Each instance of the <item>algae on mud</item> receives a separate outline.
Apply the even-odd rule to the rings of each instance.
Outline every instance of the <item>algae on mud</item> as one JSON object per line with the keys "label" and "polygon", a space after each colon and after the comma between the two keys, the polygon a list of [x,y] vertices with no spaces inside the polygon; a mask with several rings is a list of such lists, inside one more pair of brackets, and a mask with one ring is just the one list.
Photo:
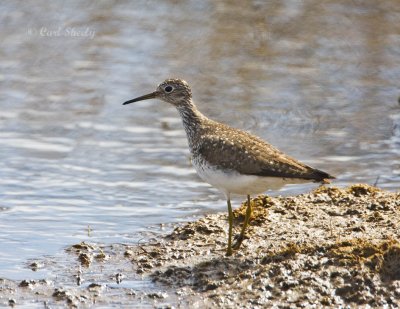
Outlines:
{"label": "algae on mud", "polygon": [[[83,306],[92,304],[126,306],[133,305],[163,307],[224,307],[261,308],[267,306],[281,307],[340,306],[400,307],[400,301],[400,194],[381,190],[367,185],[355,185],[348,188],[321,187],[310,193],[292,197],[276,197],[260,196],[252,200],[254,210],[248,237],[244,242],[241,250],[231,257],[225,257],[226,214],[209,215],[199,220],[176,227],[168,236],[159,236],[144,244],[130,245],[119,244],[109,245],[82,243],[69,247],[63,255],[72,263],[68,269],[57,270],[57,264],[52,261],[36,261],[38,266],[52,268],[63,281],[23,281],[19,284],[5,280],[1,282],[0,294],[3,300],[8,298],[17,304],[34,301],[45,301],[53,306]],[[234,212],[237,233],[244,216],[245,205]],[[146,288],[129,286],[128,282],[147,282]]]}

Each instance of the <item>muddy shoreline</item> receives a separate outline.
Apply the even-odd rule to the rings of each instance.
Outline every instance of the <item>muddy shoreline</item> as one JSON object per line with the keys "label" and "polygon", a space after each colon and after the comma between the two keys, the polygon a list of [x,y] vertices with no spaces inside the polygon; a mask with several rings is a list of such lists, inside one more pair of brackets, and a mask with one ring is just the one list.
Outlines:
{"label": "muddy shoreline", "polygon": [[[58,263],[56,258],[48,257],[30,262],[26,265],[34,271],[39,268],[47,269],[55,275],[41,280],[24,280],[17,282],[0,278],[0,304],[13,306],[26,305],[41,307],[91,307],[94,303],[98,307],[149,307],[170,308],[174,307],[209,308],[254,308],[273,307],[280,308],[320,306],[362,306],[381,307],[387,305],[393,307],[400,307],[400,193],[389,192],[366,185],[355,185],[344,189],[323,186],[309,193],[291,197],[275,197],[261,196],[252,200],[254,211],[247,237],[239,251],[229,258],[225,256],[227,233],[227,215],[223,213],[207,216],[197,221],[178,226],[169,235],[160,235],[143,244],[133,245],[120,244],[106,245],[91,243],[80,243],[67,248],[58,258],[63,264]],[[235,213],[235,233],[239,233],[245,210],[243,204]]]}

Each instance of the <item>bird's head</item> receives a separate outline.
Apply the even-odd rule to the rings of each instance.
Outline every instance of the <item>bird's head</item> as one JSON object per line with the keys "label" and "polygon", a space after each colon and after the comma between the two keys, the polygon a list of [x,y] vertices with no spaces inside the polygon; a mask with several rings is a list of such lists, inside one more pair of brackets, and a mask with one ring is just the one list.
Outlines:
{"label": "bird's head", "polygon": [[135,102],[150,99],[154,99],[156,98],[162,100],[171,104],[177,107],[183,105],[191,99],[192,95],[191,90],[187,82],[183,80],[179,79],[167,79],[159,85],[155,91],[128,101],[124,102],[123,105],[129,104]]}

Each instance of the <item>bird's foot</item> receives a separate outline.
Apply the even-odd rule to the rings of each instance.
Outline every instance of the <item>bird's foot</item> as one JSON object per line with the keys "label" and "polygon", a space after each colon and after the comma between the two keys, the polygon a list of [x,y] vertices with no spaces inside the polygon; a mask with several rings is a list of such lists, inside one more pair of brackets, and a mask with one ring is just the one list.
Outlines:
{"label": "bird's foot", "polygon": [[232,247],[234,251],[235,250],[238,250],[240,247],[244,239],[247,238],[245,235],[240,234],[240,235],[236,237],[235,236],[236,240]]}

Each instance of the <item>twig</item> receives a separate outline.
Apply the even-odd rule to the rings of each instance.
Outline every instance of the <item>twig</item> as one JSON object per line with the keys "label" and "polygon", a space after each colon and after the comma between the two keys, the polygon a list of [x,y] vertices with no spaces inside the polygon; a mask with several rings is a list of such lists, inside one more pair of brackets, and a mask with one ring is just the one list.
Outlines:
{"label": "twig", "polygon": [[373,186],[376,187],[379,181],[380,177],[380,175],[378,175],[375,182]]}

